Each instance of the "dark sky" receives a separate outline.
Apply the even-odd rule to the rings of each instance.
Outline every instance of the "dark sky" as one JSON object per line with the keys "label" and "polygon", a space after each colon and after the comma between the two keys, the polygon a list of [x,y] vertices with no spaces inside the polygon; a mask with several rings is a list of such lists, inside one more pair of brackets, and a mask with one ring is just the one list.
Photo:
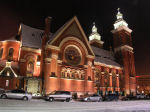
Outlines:
{"label": "dark sky", "polygon": [[120,8],[124,16],[124,18],[129,25],[129,26],[133,31],[132,36],[133,40],[133,44],[135,55],[136,71],[138,75],[145,75],[150,74],[150,38],[149,34],[150,30],[150,0],[73,0],[51,0],[47,1],[43,0],[12,0],[8,1],[7,0],[3,1],[0,1],[0,40],[4,40],[13,36],[17,34],[20,22],[30,26],[42,29],[44,29],[44,18],[48,16],[54,17],[53,18],[51,27],[51,31],[54,32],[60,27],[67,21],[76,15],[78,18],[88,38],[91,31],[93,21],[95,21],[98,31],[101,35],[104,42],[105,40],[105,48],[107,49],[112,43],[112,35],[110,31],[113,29],[113,24],[116,19],[117,8]]}

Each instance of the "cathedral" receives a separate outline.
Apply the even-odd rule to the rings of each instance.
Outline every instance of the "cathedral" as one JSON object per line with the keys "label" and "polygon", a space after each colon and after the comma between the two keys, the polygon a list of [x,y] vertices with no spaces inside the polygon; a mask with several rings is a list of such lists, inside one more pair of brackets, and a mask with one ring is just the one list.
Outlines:
{"label": "cathedral", "polygon": [[97,93],[104,95],[111,93],[115,93],[125,95],[131,94],[136,95],[136,77],[134,59],[134,54],[132,44],[131,30],[128,26],[127,22],[123,18],[123,14],[118,10],[116,17],[116,20],[114,24],[114,29],[111,31],[113,36],[113,50],[108,51],[103,49],[103,45],[104,43],[101,39],[101,35],[97,32],[97,28],[95,22],[93,25],[90,36],[88,38],[86,35],[76,16],[68,21],[54,33],[51,33],[51,17],[47,17],[45,20],[45,30],[42,30],[28,26],[24,24],[20,24],[17,36],[8,40],[0,41],[0,88],[3,88],[7,90],[17,89],[23,89],[26,91],[31,93],[36,96],[49,93],[56,90],[69,91],[73,94],[75,94],[80,97],[81,95]]}

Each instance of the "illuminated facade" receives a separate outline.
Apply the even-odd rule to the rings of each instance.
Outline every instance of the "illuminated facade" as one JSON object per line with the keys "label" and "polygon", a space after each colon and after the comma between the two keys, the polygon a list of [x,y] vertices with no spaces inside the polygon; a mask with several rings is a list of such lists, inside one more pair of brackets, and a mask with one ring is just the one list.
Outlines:
{"label": "illuminated facade", "polygon": [[137,93],[139,94],[143,93],[144,94],[150,94],[150,75],[138,75],[140,76],[136,76],[137,82]]}
{"label": "illuminated facade", "polygon": [[29,27],[23,24],[20,25],[19,31],[17,36],[17,40],[8,40],[0,42],[0,61],[1,65],[0,80],[0,88],[10,89],[21,88],[36,95],[41,94],[49,93],[55,90],[63,90],[70,91],[74,94],[77,94],[79,96],[86,94],[90,94],[98,92],[102,94],[115,93],[113,92],[129,94],[131,93],[135,94],[136,92],[134,57],[133,50],[131,42],[131,29],[129,29],[127,23],[123,20],[123,16],[118,9],[117,20],[114,25],[114,29],[112,31],[114,38],[114,53],[112,50],[108,51],[103,49],[103,45],[104,43],[101,39],[101,37],[97,30],[95,23],[93,23],[92,32],[88,40],[77,18],[78,17],[74,17],[63,25],[58,31],[52,34],[50,31],[51,18],[49,17],[45,19],[45,30],[41,30]]}

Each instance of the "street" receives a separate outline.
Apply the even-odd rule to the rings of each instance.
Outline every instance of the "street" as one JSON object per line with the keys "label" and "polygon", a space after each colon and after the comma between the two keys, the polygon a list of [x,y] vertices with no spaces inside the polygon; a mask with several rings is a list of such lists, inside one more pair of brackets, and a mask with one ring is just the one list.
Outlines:
{"label": "street", "polygon": [[50,102],[46,101],[39,99],[41,100],[35,99],[30,100],[32,101],[13,100],[5,99],[0,99],[0,112],[150,112],[150,100],[129,101],[122,101],[104,102],[79,102],[75,101],[67,102]]}

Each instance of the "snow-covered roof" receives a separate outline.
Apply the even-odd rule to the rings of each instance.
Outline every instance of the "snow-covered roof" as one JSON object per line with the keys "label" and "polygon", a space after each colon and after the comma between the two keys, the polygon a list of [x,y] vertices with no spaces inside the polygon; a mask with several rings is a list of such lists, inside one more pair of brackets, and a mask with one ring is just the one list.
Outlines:
{"label": "snow-covered roof", "polygon": [[111,52],[97,47],[91,46],[91,47],[94,52],[96,57],[97,56],[107,58],[108,58],[112,60],[114,60],[115,59],[113,53]]}
{"label": "snow-covered roof", "polygon": [[23,24],[21,24],[21,30],[22,42],[22,46],[36,48],[41,48],[42,41],[42,37],[44,33],[44,30],[42,30],[34,28],[31,27]]}
{"label": "snow-covered roof", "polygon": [[120,67],[120,63],[119,65],[116,61],[115,63],[115,60],[113,52],[108,51],[103,49],[92,46],[91,46],[93,50],[93,51],[95,54],[95,62],[99,62],[107,65],[111,65]]}
{"label": "snow-covered roof", "polygon": [[6,65],[0,73],[0,75],[5,76],[18,77],[17,75],[11,67],[11,62],[6,62]]}

